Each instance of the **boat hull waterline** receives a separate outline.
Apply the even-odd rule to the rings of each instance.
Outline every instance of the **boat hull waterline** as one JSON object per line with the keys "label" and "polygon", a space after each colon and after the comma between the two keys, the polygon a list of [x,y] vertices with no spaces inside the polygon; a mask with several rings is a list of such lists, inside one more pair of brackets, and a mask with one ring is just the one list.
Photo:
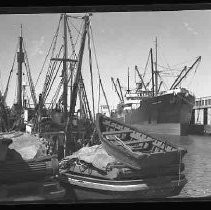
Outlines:
{"label": "boat hull waterline", "polygon": [[114,199],[131,199],[154,198],[161,198],[174,196],[179,194],[182,189],[187,182],[185,176],[180,179],[174,179],[172,180],[168,177],[162,177],[160,182],[158,178],[142,180],[133,180],[123,181],[109,180],[99,179],[77,175],[69,173],[65,173],[62,175],[66,177],[66,181],[62,180],[65,184],[69,183],[74,194],[74,197],[78,200],[96,200],[101,199],[99,200]]}

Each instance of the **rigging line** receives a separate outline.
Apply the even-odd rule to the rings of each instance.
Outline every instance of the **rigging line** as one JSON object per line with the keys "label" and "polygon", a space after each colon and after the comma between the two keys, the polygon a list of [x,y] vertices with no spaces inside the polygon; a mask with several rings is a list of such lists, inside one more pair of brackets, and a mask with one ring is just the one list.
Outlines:
{"label": "rigging line", "polygon": [[7,95],[9,86],[10,80],[11,79],[14,67],[15,61],[17,55],[16,51],[17,53],[18,48],[18,44],[17,42],[15,53],[13,60],[12,66],[10,72],[6,87],[5,91],[4,92],[4,97],[3,95],[4,99],[5,102]]}
{"label": "rigging line", "polygon": [[164,87],[165,85],[165,90],[169,89],[168,88],[168,87],[164,81],[160,74],[158,74],[158,75],[163,83]]}
{"label": "rigging line", "polygon": [[168,69],[164,71],[181,71],[178,69],[174,68],[170,68],[163,66],[159,64],[157,64],[158,66],[165,69]]}
{"label": "rigging line", "polygon": [[89,101],[88,100],[86,91],[82,76],[81,74],[81,82],[83,86],[83,91],[82,89],[84,97],[84,98],[86,102],[84,103],[86,103],[87,111],[88,111],[90,120],[93,121],[92,115],[89,107]]}
{"label": "rigging line", "polygon": [[[51,66],[51,71],[47,73],[49,74],[46,75],[46,78],[44,84],[43,90],[42,92],[44,96],[45,96],[45,95],[48,90],[49,86],[51,82],[51,80],[53,76],[55,70],[57,66],[58,62],[54,61],[52,67]],[[60,55],[63,47],[63,44],[60,48],[59,52],[57,53],[56,57],[57,59]]]}
{"label": "rigging line", "polygon": [[49,106],[50,108],[51,104],[53,106],[56,102],[56,101],[58,98],[58,96],[61,90],[63,80],[60,80],[60,83],[58,85],[54,95],[52,98],[51,102]]}
{"label": "rigging line", "polygon": [[192,83],[194,78],[196,74],[196,71],[200,63],[198,62],[195,68],[195,70],[192,76],[192,80],[191,78],[190,81],[187,85],[187,87]]}
{"label": "rigging line", "polygon": [[74,29],[79,33],[77,34],[83,35],[81,33],[75,26],[69,18],[70,25],[71,24],[72,25]]}
{"label": "rigging line", "polygon": [[56,74],[55,74],[50,86],[48,89],[48,92],[46,93],[44,101],[45,101],[49,94],[51,89],[56,77],[58,74],[60,67],[62,63],[62,62],[61,60],[57,69]]}
{"label": "rigging line", "polygon": [[99,86],[98,89],[99,87],[98,92],[98,112],[99,114],[100,102],[100,76],[99,79],[99,84],[98,84]]}
{"label": "rigging line", "polygon": [[37,103],[35,90],[32,78],[29,64],[28,57],[25,46],[25,42],[23,42],[23,46],[25,58],[26,61],[24,62],[26,67],[26,71],[28,79],[30,90],[32,99],[34,103],[34,105],[35,107]]}
{"label": "rigging line", "polygon": [[190,59],[180,63],[174,65],[170,65],[173,67],[174,66],[183,65],[181,64],[186,64],[191,61],[195,60],[199,57],[197,55],[197,57]]}
{"label": "rigging line", "polygon": [[96,54],[96,50],[95,46],[93,33],[91,25],[90,24],[91,37],[92,43],[93,45],[95,58],[97,70],[98,70],[98,75],[100,78],[100,74],[98,62]]}
{"label": "rigging line", "polygon": [[60,17],[58,26],[55,34],[53,38],[49,49],[46,56],[43,64],[41,68],[41,70],[36,81],[35,86],[35,88],[41,75],[44,69],[45,64],[48,56],[49,56],[50,52],[51,49],[55,40],[55,39],[58,35],[59,30],[61,21],[62,19],[62,14]]}
{"label": "rigging line", "polygon": [[100,78],[100,83],[103,94],[106,101],[106,104],[108,108],[109,114],[111,117],[111,113],[110,109],[106,95],[103,87],[101,79]]}
{"label": "rigging line", "polygon": [[158,46],[159,50],[161,53],[161,54],[165,61],[169,69],[170,69],[170,67],[169,63],[168,63],[166,58],[164,54],[161,49],[160,44],[159,42]]}
{"label": "rigging line", "polygon": [[[52,62],[50,60],[50,63],[48,67],[48,69],[46,74],[46,78],[45,82],[47,82],[43,84],[46,84],[47,83],[48,85],[49,81],[49,77],[51,79],[52,72],[53,72],[56,67],[57,63],[56,61]],[[61,45],[59,52],[60,53],[57,53],[56,57],[57,59],[60,54],[63,47],[63,45]],[[54,55],[55,45],[54,46],[52,51],[52,55],[51,58],[55,56]],[[56,44],[56,40],[55,43],[54,44]]]}
{"label": "rigging line", "polygon": [[103,94],[106,101],[106,102],[109,112],[110,117],[111,115],[110,107],[109,107],[107,98],[104,90],[100,76],[100,73],[99,66],[96,54],[96,50],[95,46],[93,33],[91,25],[90,24],[91,38],[94,50],[95,59],[98,72],[99,82],[102,89]]}
{"label": "rigging line", "polygon": [[150,50],[148,54],[147,62],[144,69],[145,69],[143,76],[144,79],[146,72],[149,61],[150,57]]}
{"label": "rigging line", "polygon": [[70,29],[68,21],[67,22],[67,26],[70,37],[70,39],[72,50],[74,54],[75,55],[76,55],[74,42],[73,41],[72,32],[71,34],[71,29]]}
{"label": "rigging line", "polygon": [[[61,78],[59,85],[58,85],[55,93],[52,99],[51,104],[55,104],[57,99],[58,99],[59,93],[60,93],[63,81],[63,78]],[[72,75],[70,73],[68,80],[68,84],[73,74]],[[73,72],[76,66],[76,63],[74,63],[73,70]],[[62,94],[59,100],[59,101],[63,100],[62,99],[61,100]]]}
{"label": "rigging line", "polygon": [[92,54],[91,49],[90,34],[90,30],[88,30],[88,43],[89,57],[89,63],[90,71],[91,81],[92,95],[93,109],[93,119],[95,122],[95,113],[94,98],[94,94],[93,79],[92,64]]}
{"label": "rigging line", "polygon": [[79,28],[80,34],[79,32],[76,38],[76,40],[74,44],[76,47],[77,44],[82,31],[83,22],[81,22],[80,29]]}

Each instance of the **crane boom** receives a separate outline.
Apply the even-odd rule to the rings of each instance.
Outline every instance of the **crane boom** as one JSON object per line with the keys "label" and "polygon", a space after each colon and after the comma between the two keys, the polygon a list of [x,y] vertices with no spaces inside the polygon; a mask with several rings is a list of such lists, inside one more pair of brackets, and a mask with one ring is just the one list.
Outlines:
{"label": "crane boom", "polygon": [[117,82],[119,87],[120,92],[122,101],[124,104],[124,99],[121,86],[120,83],[119,78],[117,78]]}
{"label": "crane boom", "polygon": [[115,92],[116,92],[120,100],[121,101],[122,101],[121,97],[117,89],[117,87],[114,81],[113,77],[111,77],[111,80],[115,88]]}
{"label": "crane boom", "polygon": [[146,90],[147,90],[146,86],[140,73],[138,69],[137,65],[135,65],[135,69],[139,77],[140,78],[143,85],[145,89]]}
{"label": "crane boom", "polygon": [[198,65],[201,60],[201,56],[200,55],[192,65],[193,66],[189,67],[185,74],[179,79],[179,81],[171,88],[173,89],[177,87],[187,75],[194,66],[198,63]]}

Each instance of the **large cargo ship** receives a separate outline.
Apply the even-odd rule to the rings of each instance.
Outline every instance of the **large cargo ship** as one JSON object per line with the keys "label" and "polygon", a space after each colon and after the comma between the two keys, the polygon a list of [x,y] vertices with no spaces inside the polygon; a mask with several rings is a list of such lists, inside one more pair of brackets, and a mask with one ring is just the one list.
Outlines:
{"label": "large cargo ship", "polygon": [[[187,74],[195,67],[197,68],[199,63],[201,60],[201,56],[197,57],[194,63],[189,67],[185,66],[171,86],[170,88],[164,91],[160,91],[163,81],[158,82],[159,72],[157,69],[157,61],[153,62],[152,48],[149,54],[151,58],[151,75],[150,82],[146,83],[143,77],[140,73],[137,66],[135,66],[135,69],[138,74],[140,81],[136,85],[135,90],[130,90],[129,85],[129,73],[128,76],[128,87],[124,98],[119,81],[117,81],[119,85],[119,92],[112,77],[113,83],[120,99],[120,103],[117,105],[117,109],[113,110],[111,114],[112,117],[121,121],[127,124],[132,125],[136,127],[144,130],[150,133],[163,134],[186,135],[187,131],[189,125],[191,120],[192,111],[195,101],[195,95],[185,88],[182,88],[181,85],[182,80],[187,77]],[[153,84],[149,87],[149,83]]]}

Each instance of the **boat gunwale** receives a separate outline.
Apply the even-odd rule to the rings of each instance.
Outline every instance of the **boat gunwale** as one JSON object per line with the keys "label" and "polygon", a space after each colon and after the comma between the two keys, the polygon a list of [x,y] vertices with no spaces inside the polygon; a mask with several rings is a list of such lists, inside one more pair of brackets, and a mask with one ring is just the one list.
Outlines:
{"label": "boat gunwale", "polygon": [[[126,127],[131,128],[129,129],[136,131],[134,132],[140,133],[146,136],[146,138],[150,138],[154,141],[158,141],[163,142],[167,144],[173,148],[176,149],[177,153],[179,151],[184,151],[186,154],[187,150],[179,146],[175,145],[168,141],[164,141],[160,139],[157,139],[153,137],[149,134],[148,134],[141,130],[129,125],[125,125],[125,124],[114,119],[108,118],[108,117],[103,115],[99,113],[97,113],[96,116],[96,125],[98,133],[101,133],[100,138],[105,138],[106,135],[103,136],[100,128],[100,119],[104,118],[105,119],[107,120],[123,126]],[[108,141],[107,139],[104,141]],[[172,150],[171,152],[173,152]]]}

